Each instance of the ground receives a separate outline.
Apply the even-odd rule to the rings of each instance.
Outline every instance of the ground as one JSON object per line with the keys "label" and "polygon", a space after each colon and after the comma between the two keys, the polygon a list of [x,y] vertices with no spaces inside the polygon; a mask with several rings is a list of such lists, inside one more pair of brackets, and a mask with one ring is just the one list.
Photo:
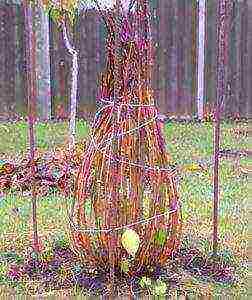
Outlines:
{"label": "ground", "polygon": [[[168,264],[166,270],[160,271],[160,278],[167,281],[168,290],[172,293],[176,290],[188,295],[191,300],[197,295],[210,296],[214,299],[245,299],[247,294],[246,287],[247,226],[248,206],[247,188],[249,169],[249,156],[243,151],[248,150],[248,127],[246,123],[223,122],[221,126],[221,147],[223,151],[220,166],[219,242],[219,252],[222,258],[226,258],[227,266],[232,269],[233,278],[230,282],[224,283],[209,275],[204,276],[197,271],[205,269],[199,262],[192,264],[187,260],[191,249],[196,249],[206,258],[211,256],[213,193],[212,179],[213,175],[213,126],[210,122],[200,123],[180,123],[172,122],[165,125],[164,132],[166,139],[167,148],[178,171],[179,191],[182,203],[183,225],[183,245],[186,255],[181,252],[175,260],[176,264]],[[9,193],[0,196],[0,290],[4,295],[27,291],[32,294],[36,284],[33,280],[29,280],[27,285],[22,284],[10,285],[10,279],[7,275],[11,265],[16,263],[15,258],[8,259],[8,253],[26,257],[31,238],[31,200],[29,194],[17,195]],[[52,193],[38,200],[38,222],[39,234],[45,250],[52,249],[56,239],[68,241],[67,208],[72,199],[66,199],[58,194]],[[27,127],[25,123],[20,122],[11,124],[0,124],[0,159],[24,155],[28,147],[27,138]],[[63,145],[67,137],[67,123],[53,123],[43,124],[36,124],[36,135],[38,151],[44,152]],[[86,123],[79,121],[77,128],[77,140],[80,141],[88,135],[89,128]],[[80,294],[82,290],[78,287],[65,289],[65,293],[70,293]],[[63,289],[56,292],[43,290],[47,293],[55,295],[64,293]],[[146,287],[145,291],[151,293],[152,289]],[[171,277],[176,282],[173,286]],[[201,257],[196,253],[194,257]]]}

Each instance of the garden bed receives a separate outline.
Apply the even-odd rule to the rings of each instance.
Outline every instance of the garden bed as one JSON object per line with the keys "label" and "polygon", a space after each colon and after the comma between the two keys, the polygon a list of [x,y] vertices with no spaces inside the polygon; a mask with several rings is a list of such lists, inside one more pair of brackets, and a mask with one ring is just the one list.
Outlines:
{"label": "garden bed", "polygon": [[[234,297],[246,297],[246,287],[245,280],[246,276],[247,234],[246,228],[247,212],[247,187],[248,175],[234,167],[236,157],[243,166],[249,165],[249,155],[230,157],[233,150],[240,150],[244,154],[248,149],[247,136],[242,133],[237,135],[238,130],[247,130],[247,123],[222,123],[221,149],[232,149],[221,159],[220,170],[220,185],[219,232],[220,236],[219,251],[225,263],[208,264],[211,255],[212,187],[212,136],[213,128],[211,123],[192,124],[168,123],[164,128],[168,151],[172,157],[174,165],[178,170],[179,190],[181,196],[183,220],[183,251],[178,252],[173,261],[156,277],[151,279],[151,287],[143,280],[140,286],[141,278],[149,274],[144,274],[134,279],[139,283],[134,288],[125,283],[125,278],[121,278],[121,283],[117,284],[122,291],[133,290],[135,294],[139,288],[143,296],[154,292],[155,286],[159,283],[158,278],[166,283],[167,291],[171,294],[176,291],[192,298],[196,295],[210,295],[218,300],[218,295]],[[31,200],[28,188],[22,191],[11,189],[5,190],[0,199],[0,241],[1,293],[11,295],[21,294],[25,292],[32,294],[38,292],[47,295],[68,295],[79,294],[88,295],[95,291],[90,285],[83,288],[74,282],[72,269],[78,262],[72,257],[71,262],[65,271],[70,270],[69,279],[65,278],[69,285],[64,287],[64,280],[56,287],[50,286],[46,287],[44,276],[45,270],[52,264],[53,259],[39,271],[40,277],[36,279],[25,278],[26,283],[18,280],[12,285],[8,273],[14,265],[24,265],[28,268],[32,260],[26,252],[31,242]],[[52,251],[55,259],[56,254],[53,249],[53,241],[56,236],[66,234],[68,230],[66,211],[66,204],[70,204],[71,199],[55,186],[44,194],[38,195],[38,225],[39,235],[46,251]],[[64,142],[67,138],[67,123],[46,125],[36,124],[36,130],[38,139],[37,152],[43,159],[38,162],[38,167],[44,165],[50,165],[50,160],[45,158],[49,153],[61,156],[64,148]],[[27,146],[26,124],[22,123],[0,125],[1,134],[7,131],[13,136],[0,145],[1,159],[19,165],[25,156],[24,152]],[[88,134],[89,126],[79,121],[77,129],[77,142],[83,145],[82,141]],[[96,293],[106,293],[106,274],[98,274],[101,278],[101,289]],[[70,169],[74,177],[78,163]],[[91,285],[96,278],[93,273],[90,280],[86,279]],[[52,277],[62,276],[58,268]],[[6,253],[15,253],[11,258],[7,258]],[[18,263],[14,255],[21,257]],[[55,176],[55,184],[60,177]],[[52,159],[51,167],[56,161]],[[18,145],[16,145],[18,135]],[[63,255],[60,259],[65,259]]]}

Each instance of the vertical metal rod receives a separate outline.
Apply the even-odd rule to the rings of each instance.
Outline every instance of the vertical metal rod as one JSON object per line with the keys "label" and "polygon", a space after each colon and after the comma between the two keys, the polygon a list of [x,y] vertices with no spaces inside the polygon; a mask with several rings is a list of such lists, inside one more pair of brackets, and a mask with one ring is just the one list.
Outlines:
{"label": "vertical metal rod", "polygon": [[214,131],[214,200],[213,221],[213,254],[215,255],[217,254],[218,242],[218,215],[219,195],[219,158],[220,138],[220,126],[219,105],[218,105],[216,109]]}
{"label": "vertical metal rod", "polygon": [[224,98],[225,94],[225,81],[226,49],[226,0],[220,0],[218,8],[218,29],[217,27],[218,33],[217,35],[218,39],[218,43],[217,66],[217,92],[215,112],[214,138],[214,198],[213,221],[213,255],[216,256],[218,248],[218,216],[219,194],[219,159],[220,137],[220,104],[223,103]]}
{"label": "vertical metal rod", "polygon": [[36,193],[34,180],[35,174],[35,167],[34,163],[35,153],[35,143],[34,124],[36,105],[36,45],[35,34],[32,27],[32,8],[30,4],[25,0],[24,3],[25,23],[26,31],[26,52],[27,74],[27,81],[28,89],[27,87],[28,105],[28,119],[29,131],[28,135],[30,147],[30,159],[32,171],[33,181],[32,186],[32,213],[33,235],[33,243],[35,252],[38,252],[39,250],[37,222],[37,212]]}

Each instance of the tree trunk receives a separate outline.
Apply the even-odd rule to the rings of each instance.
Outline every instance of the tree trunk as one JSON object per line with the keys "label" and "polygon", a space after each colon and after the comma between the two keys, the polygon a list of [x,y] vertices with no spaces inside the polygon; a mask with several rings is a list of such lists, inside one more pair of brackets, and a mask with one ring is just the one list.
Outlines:
{"label": "tree trunk", "polygon": [[66,47],[68,51],[72,56],[72,77],[71,86],[70,107],[70,111],[69,132],[69,149],[72,150],[75,144],[76,124],[77,103],[77,92],[78,72],[78,60],[77,51],[71,45],[69,41],[66,29],[66,24],[65,21],[62,25],[63,33],[63,39]]}
{"label": "tree trunk", "polygon": [[199,30],[198,33],[198,62],[197,60],[198,65],[197,69],[198,71],[197,82],[198,80],[197,89],[197,114],[199,119],[201,120],[203,119],[204,99],[205,92],[204,90],[205,58],[205,28],[206,6],[206,1],[204,0],[199,0],[198,5],[198,14],[199,12],[198,21]]}
{"label": "tree trunk", "polygon": [[34,19],[34,23],[36,36],[36,65],[38,84],[37,109],[38,117],[43,120],[47,120],[51,118],[51,88],[50,65],[49,38],[49,18],[42,7],[36,6],[34,13],[35,13]]}

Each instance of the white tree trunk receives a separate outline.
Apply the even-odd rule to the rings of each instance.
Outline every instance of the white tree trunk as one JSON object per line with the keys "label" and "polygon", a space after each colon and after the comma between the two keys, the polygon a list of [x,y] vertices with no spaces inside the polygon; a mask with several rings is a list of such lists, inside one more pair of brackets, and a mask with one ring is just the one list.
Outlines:
{"label": "white tree trunk", "polygon": [[72,83],[71,87],[70,106],[70,111],[69,132],[69,148],[72,150],[75,144],[76,124],[77,103],[77,89],[78,69],[78,53],[71,45],[68,38],[65,21],[62,25],[63,33],[63,39],[66,47],[68,51],[72,56]]}
{"label": "white tree trunk", "polygon": [[205,57],[205,29],[206,7],[206,0],[198,0],[199,9],[198,28],[198,66],[197,71],[198,69],[197,90],[197,111],[198,117],[201,121],[203,119],[204,101],[204,79]]}

